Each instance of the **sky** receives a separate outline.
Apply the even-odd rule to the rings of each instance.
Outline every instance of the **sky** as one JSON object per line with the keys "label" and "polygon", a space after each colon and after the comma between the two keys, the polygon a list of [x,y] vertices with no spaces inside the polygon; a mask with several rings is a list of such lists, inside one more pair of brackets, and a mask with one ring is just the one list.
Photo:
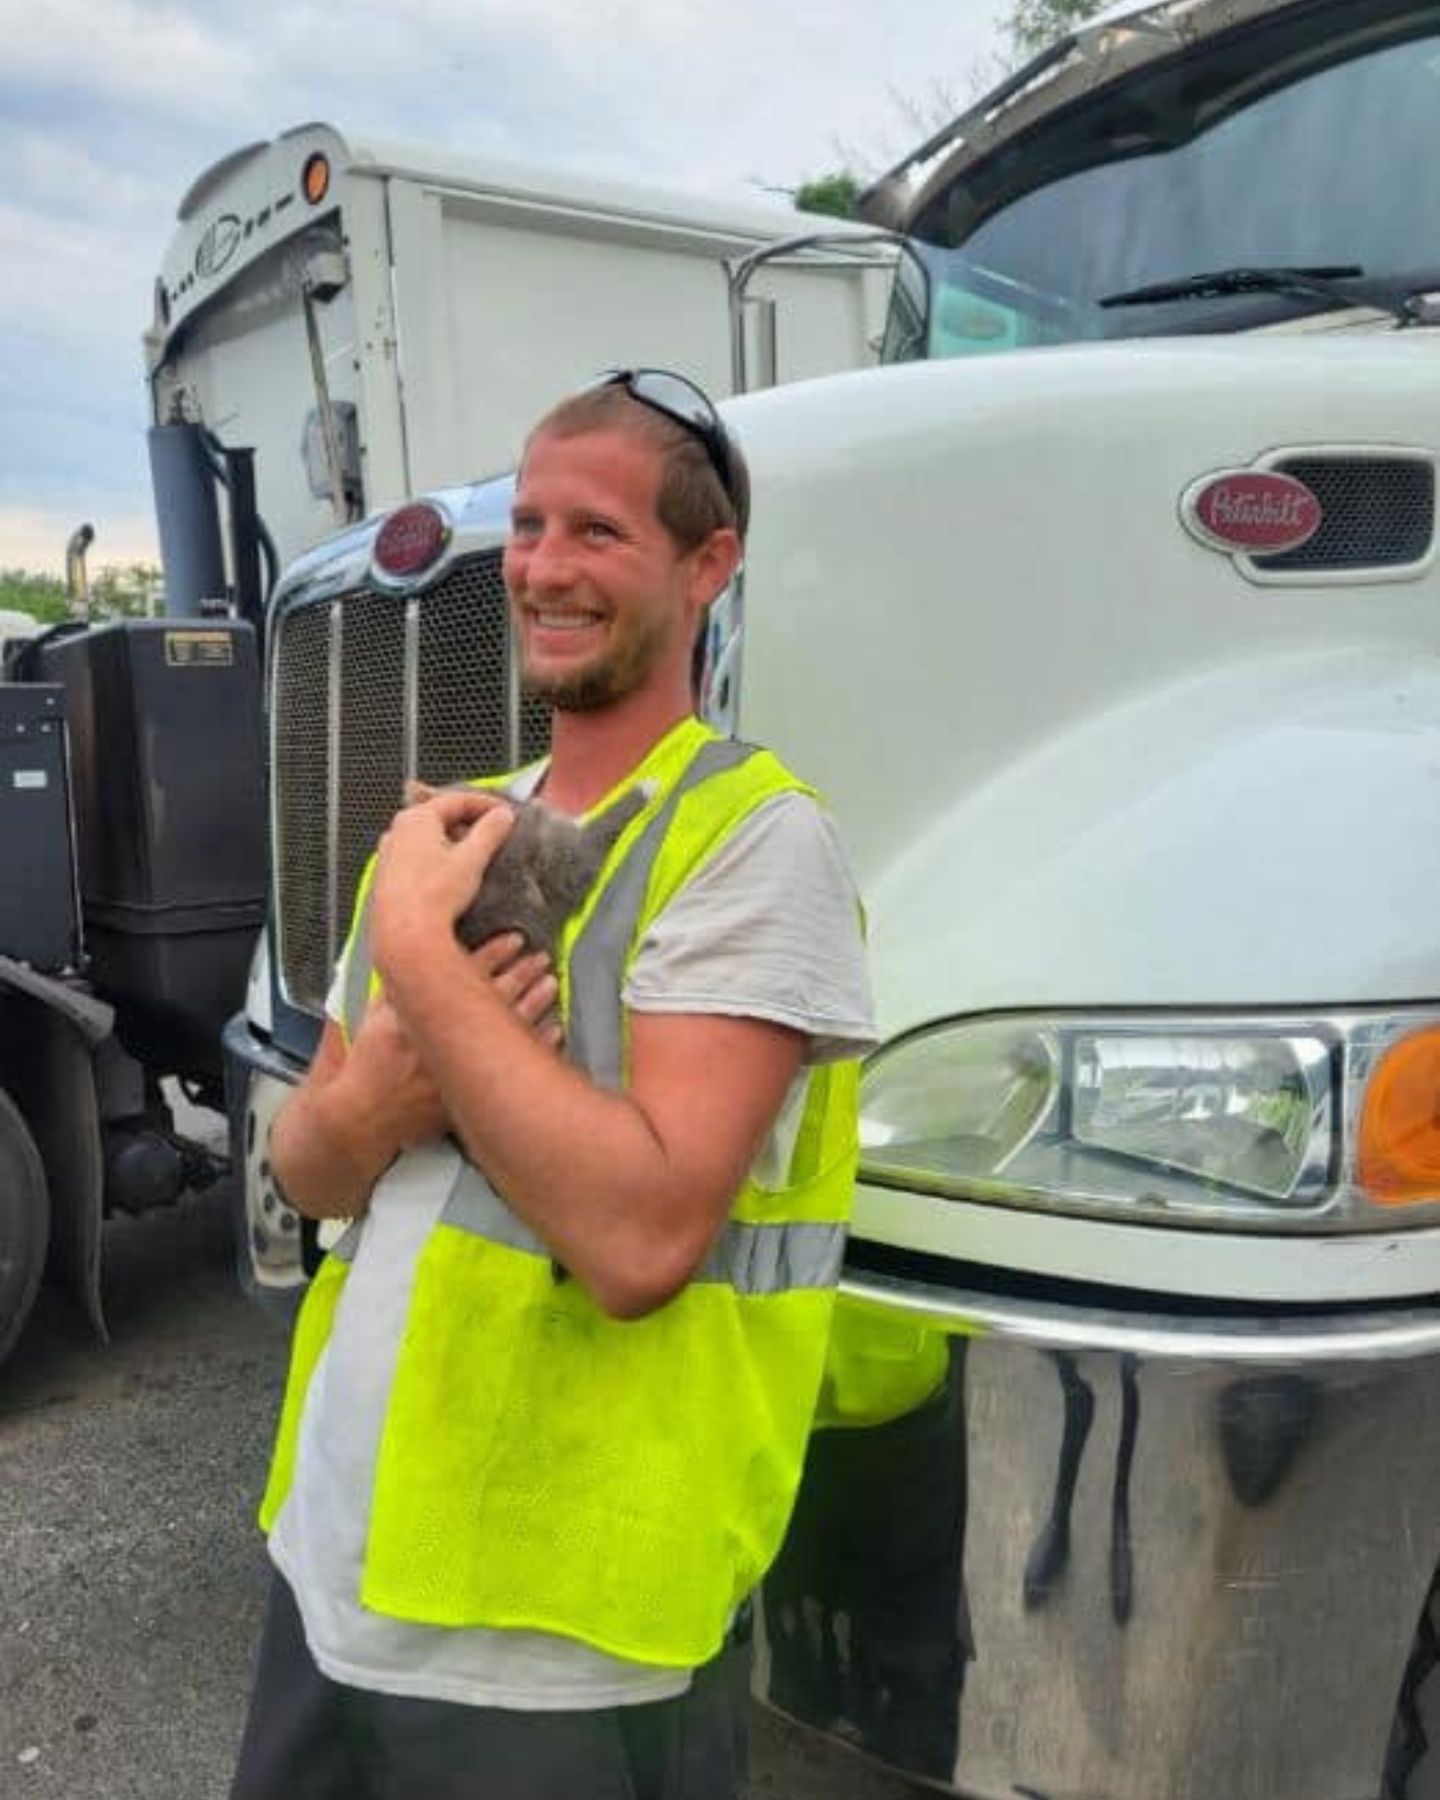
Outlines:
{"label": "sky", "polygon": [[791,186],[851,159],[878,170],[917,143],[945,97],[965,101],[994,73],[1001,0],[619,0],[136,0],[0,0],[0,480],[0,566],[58,571],[69,532],[84,518],[97,528],[90,568],[156,558],[144,434],[148,419],[140,335],[150,320],[154,282],[182,193],[202,170],[235,147],[320,118],[358,136],[380,135],[534,160],[733,195]]}

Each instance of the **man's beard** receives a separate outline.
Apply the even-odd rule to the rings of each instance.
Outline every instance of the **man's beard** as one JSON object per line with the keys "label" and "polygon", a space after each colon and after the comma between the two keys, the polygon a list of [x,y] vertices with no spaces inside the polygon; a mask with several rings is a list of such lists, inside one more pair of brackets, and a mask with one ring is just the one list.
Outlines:
{"label": "man's beard", "polygon": [[652,626],[616,646],[602,659],[583,668],[537,674],[522,664],[521,689],[526,696],[550,704],[556,711],[579,713],[599,711],[623,699],[642,685],[660,654],[665,638],[663,628]]}
{"label": "man's beard", "polygon": [[555,711],[581,713],[602,710],[624,696],[634,687],[616,681],[614,668],[601,667],[566,675],[556,675],[539,678],[524,674],[521,683],[522,692],[526,697],[548,703]]}

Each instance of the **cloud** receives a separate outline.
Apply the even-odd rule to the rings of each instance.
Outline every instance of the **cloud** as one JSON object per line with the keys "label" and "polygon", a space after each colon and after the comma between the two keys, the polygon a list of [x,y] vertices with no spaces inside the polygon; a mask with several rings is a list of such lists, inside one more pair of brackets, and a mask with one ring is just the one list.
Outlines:
{"label": "cloud", "polygon": [[7,85],[42,87],[70,94],[88,94],[185,116],[213,117],[218,110],[238,114],[250,106],[263,70],[263,56],[254,39],[244,31],[223,32],[179,7],[148,4],[143,0],[44,0],[43,15],[37,19],[34,0],[0,0],[0,33],[6,45],[4,76]]}
{"label": "cloud", "polygon": [[154,222],[170,201],[170,183],[153,170],[115,161],[59,130],[0,123],[0,162],[6,170],[6,194],[23,193],[34,208],[76,219]]}
{"label": "cloud", "polygon": [[[73,221],[0,200],[0,268],[29,271],[27,278],[0,284],[0,331],[23,329],[38,331],[56,340],[70,335],[81,343],[100,331],[114,339],[118,351],[121,331],[134,347],[147,321],[155,259],[130,241],[120,226],[92,223],[78,231]],[[134,367],[140,369],[140,356],[136,347]]]}

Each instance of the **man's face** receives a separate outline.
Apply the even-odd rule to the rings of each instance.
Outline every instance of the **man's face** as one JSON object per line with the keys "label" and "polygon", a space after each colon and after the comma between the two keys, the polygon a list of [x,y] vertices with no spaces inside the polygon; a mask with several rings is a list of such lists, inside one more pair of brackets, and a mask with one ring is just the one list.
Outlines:
{"label": "man's face", "polygon": [[582,711],[603,708],[647,685],[686,670],[699,612],[695,553],[682,552],[658,518],[656,505],[661,469],[660,453],[637,433],[609,430],[568,437],[541,435],[530,442],[519,479],[503,571],[517,630],[525,689],[562,710]]}

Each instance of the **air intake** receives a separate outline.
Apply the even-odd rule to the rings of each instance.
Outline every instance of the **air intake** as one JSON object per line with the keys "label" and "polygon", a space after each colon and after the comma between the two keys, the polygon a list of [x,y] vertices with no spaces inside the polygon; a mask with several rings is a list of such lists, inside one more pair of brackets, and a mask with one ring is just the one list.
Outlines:
{"label": "air intake", "polygon": [[1436,478],[1433,459],[1422,455],[1379,456],[1352,452],[1338,455],[1291,457],[1266,466],[1300,481],[1315,495],[1323,511],[1323,523],[1314,536],[1295,550],[1248,558],[1251,569],[1260,574],[1330,573],[1361,576],[1368,572],[1392,574],[1426,562],[1434,543]]}

